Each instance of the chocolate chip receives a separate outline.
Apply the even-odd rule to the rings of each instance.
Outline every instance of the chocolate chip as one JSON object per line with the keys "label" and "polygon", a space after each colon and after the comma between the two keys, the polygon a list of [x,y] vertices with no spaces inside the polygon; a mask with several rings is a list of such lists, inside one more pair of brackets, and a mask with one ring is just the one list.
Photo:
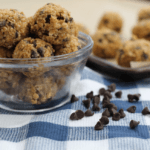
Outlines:
{"label": "chocolate chip", "polygon": [[31,58],[39,58],[39,57],[38,53],[33,50],[31,52]]}
{"label": "chocolate chip", "polygon": [[130,128],[133,129],[141,122],[137,121],[139,122],[132,120],[130,122]]}
{"label": "chocolate chip", "polygon": [[15,24],[10,22],[9,21],[8,26],[12,26],[10,27],[14,28]]}
{"label": "chocolate chip", "polygon": [[47,3],[47,5],[51,5],[54,6],[54,4],[52,3]]}
{"label": "chocolate chip", "polygon": [[120,109],[119,112],[120,114],[120,118],[123,118],[127,115],[125,114],[123,109]]}
{"label": "chocolate chip", "polygon": [[63,28],[62,27],[57,30],[62,30]]}
{"label": "chocolate chip", "polygon": [[110,103],[110,98],[109,100],[108,96],[104,96],[102,103],[102,104],[106,103]]}
{"label": "chocolate chip", "polygon": [[133,100],[134,98],[137,102],[138,101],[140,96],[142,95],[140,94],[134,94],[133,96]]}
{"label": "chocolate chip", "polygon": [[36,20],[34,24],[37,24],[37,22]]}
{"label": "chocolate chip", "polygon": [[43,34],[49,36],[49,31],[47,30],[45,30]]}
{"label": "chocolate chip", "polygon": [[102,130],[103,129],[103,125],[99,120],[95,126],[95,130]]}
{"label": "chocolate chip", "polygon": [[69,40],[70,39],[66,38],[61,41],[63,42],[68,42]]}
{"label": "chocolate chip", "polygon": [[92,109],[94,111],[100,111],[100,107],[95,103],[94,102]]}
{"label": "chocolate chip", "polygon": [[105,91],[104,96],[108,96],[111,100],[112,96],[111,93],[109,91]]}
{"label": "chocolate chip", "polygon": [[50,23],[50,21],[51,15],[47,15],[47,17],[45,19],[46,23]]}
{"label": "chocolate chip", "polygon": [[44,9],[40,11],[39,14],[42,15],[43,14],[45,10]]}
{"label": "chocolate chip", "polygon": [[93,113],[92,111],[88,109],[85,113],[85,116],[93,116],[94,115],[94,111]]}
{"label": "chocolate chip", "polygon": [[82,119],[84,116],[84,112],[82,110],[78,110],[75,112],[77,115],[78,119]]}
{"label": "chocolate chip", "polygon": [[120,32],[120,28],[118,27],[114,29],[116,30],[114,31]]}
{"label": "chocolate chip", "polygon": [[134,100],[138,101],[140,96],[141,96],[141,94],[137,94],[131,95],[133,94],[129,94],[127,95],[128,99],[129,102],[133,102],[133,100]]}
{"label": "chocolate chip", "polygon": [[37,46],[36,41],[37,40],[33,41],[33,46],[36,47]]}
{"label": "chocolate chip", "polygon": [[72,22],[73,20],[73,18],[70,18],[69,21]]}
{"label": "chocolate chip", "polygon": [[106,19],[102,20],[104,21],[104,24],[108,24],[109,21]]}
{"label": "chocolate chip", "polygon": [[138,50],[142,48],[138,46],[134,48]]}
{"label": "chocolate chip", "polygon": [[113,105],[115,104],[109,103],[104,103],[103,106],[103,108],[109,108],[107,109],[115,108],[113,109],[117,110],[117,106]]}
{"label": "chocolate chip", "polygon": [[39,56],[44,57],[44,51],[45,51],[43,47],[41,47],[37,49],[37,52],[41,55]]}
{"label": "chocolate chip", "polygon": [[96,96],[93,98],[93,103],[99,104],[100,102],[100,98]]}
{"label": "chocolate chip", "polygon": [[103,40],[101,39],[97,40],[101,43]]}
{"label": "chocolate chip", "polygon": [[117,110],[113,108],[110,108],[109,111],[111,116],[112,116],[117,113]]}
{"label": "chocolate chip", "polygon": [[117,121],[121,120],[120,119],[120,113],[115,113],[112,118],[112,120]]}
{"label": "chocolate chip", "polygon": [[115,93],[115,95],[117,98],[121,98],[122,94],[122,91],[119,91]]}
{"label": "chocolate chip", "polygon": [[5,21],[0,21],[0,27],[2,27],[6,25],[6,21],[4,20]]}
{"label": "chocolate chip", "polygon": [[101,116],[103,117],[99,120],[103,125],[107,125],[109,122],[109,120],[107,116]]}
{"label": "chocolate chip", "polygon": [[147,60],[149,56],[144,52],[143,51],[142,58],[144,58],[144,60]]}
{"label": "chocolate chip", "polygon": [[104,95],[105,91],[106,91],[105,88],[101,88],[99,91],[100,96],[101,95]]}
{"label": "chocolate chip", "polygon": [[142,111],[142,114],[145,115],[150,114],[150,112],[148,108],[149,107],[145,107]]}
{"label": "chocolate chip", "polygon": [[19,35],[18,31],[16,31],[15,36],[17,39]]}
{"label": "chocolate chip", "polygon": [[128,108],[127,111],[131,113],[135,113],[136,109],[136,106],[132,106]]}
{"label": "chocolate chip", "polygon": [[82,101],[84,105],[87,109],[90,107],[90,99],[86,99],[88,100],[84,100]]}
{"label": "chocolate chip", "polygon": [[62,16],[58,16],[57,19],[60,20],[64,20],[64,17]]}
{"label": "chocolate chip", "polygon": [[65,21],[67,24],[69,20],[68,19],[67,17],[65,20]]}
{"label": "chocolate chip", "polygon": [[88,98],[91,98],[92,100],[93,96],[93,91],[92,91],[86,94],[87,99]]}
{"label": "chocolate chip", "polygon": [[78,101],[79,99],[73,94],[71,98],[71,103]]}
{"label": "chocolate chip", "polygon": [[116,84],[114,83],[112,83],[112,84],[108,86],[108,89],[112,92],[114,92],[116,88]]}
{"label": "chocolate chip", "polygon": [[70,120],[78,120],[78,118],[76,113],[72,113],[70,117]]}
{"label": "chocolate chip", "polygon": [[102,116],[105,116],[110,117],[111,116],[109,111],[107,107],[104,112],[103,111]]}

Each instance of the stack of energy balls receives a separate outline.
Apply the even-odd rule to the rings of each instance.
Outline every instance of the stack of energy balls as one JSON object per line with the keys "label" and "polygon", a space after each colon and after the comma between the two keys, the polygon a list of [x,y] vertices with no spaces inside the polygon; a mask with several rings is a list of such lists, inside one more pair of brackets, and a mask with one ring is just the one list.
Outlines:
{"label": "stack of energy balls", "polygon": [[130,64],[131,61],[149,61],[150,59],[150,50],[149,52],[150,46],[150,41],[149,43],[150,37],[150,7],[145,7],[147,8],[142,8],[139,12],[138,17],[138,21],[137,25],[134,26],[132,30],[132,36],[130,40],[124,41],[122,40],[120,35],[123,23],[123,21],[120,15],[114,12],[106,12],[102,17],[98,25],[98,29],[93,36],[94,43],[93,54],[99,57],[104,58],[113,58],[117,60],[118,65],[125,67],[131,67]]}
{"label": "stack of energy balls", "polygon": [[[68,11],[62,7],[58,5],[52,3],[48,3],[38,10],[32,17],[26,18],[23,12],[20,12],[14,9],[1,9],[0,12],[0,58],[10,58],[14,59],[19,58],[20,61],[24,59],[37,58],[41,58],[53,56],[61,55],[77,51],[81,48],[80,44],[77,37],[78,35],[78,29],[73,19]],[[41,64],[41,67],[36,68],[27,70],[20,73],[9,70],[1,69],[0,74],[1,79],[0,80],[1,85],[0,90],[8,94],[13,95],[17,94],[19,99],[34,104],[39,104],[47,102],[47,98],[51,100],[62,87],[65,83],[65,76],[71,74],[73,70],[73,66],[70,66],[59,68],[60,72],[58,72],[58,68],[45,69]]]}

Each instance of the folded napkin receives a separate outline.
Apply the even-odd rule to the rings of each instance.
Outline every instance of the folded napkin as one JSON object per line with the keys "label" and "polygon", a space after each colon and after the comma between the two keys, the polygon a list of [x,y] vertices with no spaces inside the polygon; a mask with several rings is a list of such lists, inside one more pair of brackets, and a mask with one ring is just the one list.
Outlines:
{"label": "folded napkin", "polygon": [[[150,150],[150,115],[144,116],[141,113],[144,107],[150,108],[150,79],[147,79],[136,82],[130,82],[128,83],[119,81],[114,79],[110,79],[106,78],[95,72],[85,67],[84,71],[83,71],[81,80],[78,84],[78,88],[74,89],[74,93],[79,99],[79,101],[72,103],[68,103],[61,107],[54,110],[39,114],[30,113],[15,113],[0,109],[0,150]],[[118,121],[114,121],[109,117],[109,124],[102,130],[97,131],[93,129],[97,122],[101,117],[103,110],[100,102],[101,111],[95,112],[94,116],[90,117],[84,117],[83,119],[76,121],[71,121],[69,118],[72,113],[79,109],[85,112],[86,110],[82,103],[82,100],[86,99],[85,96],[87,92],[93,91],[95,95],[98,94],[99,89],[103,87],[108,88],[106,87],[112,83],[116,83],[116,91],[121,90],[123,93],[122,98],[115,98],[114,93],[111,102],[115,104],[118,108],[118,110],[122,108],[125,110],[126,117]],[[140,100],[137,102],[129,103],[127,100],[127,94],[133,94],[140,93],[141,95]],[[140,124],[133,130],[129,128],[129,122],[132,120],[140,121]],[[126,109],[133,105],[137,106],[136,113],[132,114],[126,111]]]}

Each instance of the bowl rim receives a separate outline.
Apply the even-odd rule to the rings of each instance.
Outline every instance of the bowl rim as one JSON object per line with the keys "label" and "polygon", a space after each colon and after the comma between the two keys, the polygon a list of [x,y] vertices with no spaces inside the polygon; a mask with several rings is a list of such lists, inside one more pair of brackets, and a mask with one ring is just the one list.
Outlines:
{"label": "bowl rim", "polygon": [[[62,60],[66,59],[65,60],[71,57],[74,57],[79,56],[85,53],[91,48],[93,47],[93,41],[91,37],[89,36],[91,35],[88,35],[82,32],[79,32],[78,37],[78,39],[83,40],[83,38],[86,42],[86,45],[82,48],[77,51],[70,53],[61,55],[48,57],[40,58],[0,58],[0,61],[5,61],[3,62],[11,61],[11,62],[15,61],[26,62],[26,61],[30,62],[41,61],[41,62],[44,61],[57,61]],[[79,38],[82,37],[81,39]]]}

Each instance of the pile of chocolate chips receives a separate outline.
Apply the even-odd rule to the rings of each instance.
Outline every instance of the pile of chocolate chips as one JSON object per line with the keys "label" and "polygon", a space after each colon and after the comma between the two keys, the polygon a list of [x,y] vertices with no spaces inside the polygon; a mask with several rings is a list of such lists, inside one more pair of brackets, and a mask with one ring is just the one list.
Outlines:
{"label": "pile of chocolate chips", "polygon": [[[118,111],[117,112],[117,107],[115,104],[111,103],[112,96],[111,92],[114,92],[116,89],[116,84],[112,83],[113,84],[109,85],[107,89],[103,88],[100,89],[98,95],[94,95],[92,91],[86,94],[86,98],[88,99],[82,101],[83,105],[87,108],[87,111],[85,113],[81,110],[78,110],[71,114],[70,119],[73,120],[77,120],[81,119],[85,116],[90,117],[88,116],[92,116],[95,114],[88,108],[90,108],[91,100],[93,104],[92,109],[94,111],[100,111],[101,108],[99,107],[100,103],[100,96],[103,96],[102,104],[102,108],[107,108],[103,111],[101,119],[97,122],[95,126],[95,130],[102,130],[104,127],[105,126],[109,124],[109,119],[107,118],[112,117],[113,122],[114,121],[118,121],[126,116],[123,109],[121,109]],[[139,101],[140,94],[128,94],[127,97],[129,102],[138,101]],[[140,123],[139,121],[131,120],[129,124],[130,128],[133,129]],[[129,106],[131,107],[127,108],[127,111],[131,113],[135,113],[136,109],[136,106]],[[142,114],[145,115],[150,114],[148,107],[146,107],[142,110]],[[122,96],[122,91],[117,91],[115,94],[116,98],[121,98]],[[72,103],[78,101],[79,99],[74,95],[72,95],[71,101]]]}

